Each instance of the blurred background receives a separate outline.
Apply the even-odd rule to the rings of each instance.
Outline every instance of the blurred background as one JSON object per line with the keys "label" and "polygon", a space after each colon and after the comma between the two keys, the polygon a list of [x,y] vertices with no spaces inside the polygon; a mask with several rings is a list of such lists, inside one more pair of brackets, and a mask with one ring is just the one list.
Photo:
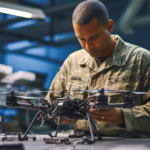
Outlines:
{"label": "blurred background", "polygon": [[[69,54],[77,50],[82,49],[75,36],[72,25],[72,13],[76,6],[83,1],[79,0],[0,0],[0,92],[7,92],[12,89],[23,92],[30,92],[48,90],[49,87],[56,73]],[[150,0],[101,0],[106,6],[109,12],[111,18],[114,22],[114,29],[112,34],[119,34],[124,41],[146,48],[146,49],[150,50]],[[6,108],[6,98],[7,94],[0,94],[0,116],[2,116],[2,121],[6,122],[4,131],[25,131],[37,111],[18,109],[12,109]],[[54,122],[46,122],[42,129],[40,129],[40,121],[36,121],[30,133],[47,133],[56,129],[56,126]],[[46,93],[25,93],[22,95],[26,96],[45,97]],[[73,125],[61,125],[61,130],[67,130],[72,129]],[[19,98],[18,102],[24,102],[25,100]]]}

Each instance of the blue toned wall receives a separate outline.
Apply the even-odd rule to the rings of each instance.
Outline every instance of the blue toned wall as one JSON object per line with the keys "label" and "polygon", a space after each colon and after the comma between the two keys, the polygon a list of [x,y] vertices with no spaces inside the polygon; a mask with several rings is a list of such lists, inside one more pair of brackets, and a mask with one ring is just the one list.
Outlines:
{"label": "blue toned wall", "polygon": [[[48,76],[44,84],[43,88],[48,89],[51,82],[59,68],[60,68],[61,64],[51,63],[50,61],[46,61],[30,57],[17,54],[13,54],[13,51],[11,50],[12,51],[12,55],[11,52],[7,54],[6,54],[4,63],[6,64],[13,67],[13,72],[16,72],[20,70],[28,71],[39,72],[37,73],[47,74]],[[29,54],[36,55],[44,58],[45,56],[51,59],[61,60],[63,62],[69,54],[81,48],[79,44],[77,43],[71,43],[73,44],[68,44],[62,47],[56,48],[57,47],[47,46],[42,46],[28,50],[27,48],[26,53]],[[18,46],[14,48],[20,47],[24,44],[21,42],[20,44],[18,41],[17,45]],[[9,44],[10,50],[11,48],[11,46]],[[27,45],[29,44],[27,41]]]}

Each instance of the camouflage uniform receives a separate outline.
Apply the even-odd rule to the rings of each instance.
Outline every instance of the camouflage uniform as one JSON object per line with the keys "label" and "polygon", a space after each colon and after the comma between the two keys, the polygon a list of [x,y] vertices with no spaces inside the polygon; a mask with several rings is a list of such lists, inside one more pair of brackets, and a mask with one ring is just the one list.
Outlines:
{"label": "camouflage uniform", "polygon": [[[117,42],[113,52],[102,64],[99,68],[94,58],[89,55],[84,49],[77,51],[73,53],[67,58],[62,66],[56,75],[51,85],[49,90],[65,90],[70,91],[70,94],[78,98],[88,98],[95,93],[91,93],[85,94],[84,93],[78,94],[72,93],[72,89],[80,88],[81,90],[90,89],[98,89],[101,87],[108,89],[139,91],[143,91],[147,92],[150,88],[150,52],[140,47],[125,42],[117,35],[111,35]],[[135,106],[131,109],[122,109],[124,115],[125,123],[126,128],[122,128],[117,125],[107,124],[103,122],[98,122],[99,131],[101,135],[112,136],[117,136],[140,137],[150,137],[150,95],[137,95],[133,94],[135,102]],[[106,93],[108,96],[108,101],[111,103],[119,103],[123,101],[124,94],[116,93]],[[88,133],[89,129],[88,124],[86,120],[79,120],[75,125],[75,129],[82,130]],[[49,92],[45,98],[48,99],[59,96],[56,93],[51,93]]]}

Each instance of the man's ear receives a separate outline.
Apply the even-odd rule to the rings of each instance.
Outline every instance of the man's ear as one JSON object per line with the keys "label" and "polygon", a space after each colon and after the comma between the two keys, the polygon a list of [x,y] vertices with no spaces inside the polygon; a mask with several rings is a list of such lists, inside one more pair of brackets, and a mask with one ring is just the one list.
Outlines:
{"label": "man's ear", "polygon": [[109,32],[110,34],[112,32],[113,28],[113,20],[109,20],[107,24],[107,29]]}

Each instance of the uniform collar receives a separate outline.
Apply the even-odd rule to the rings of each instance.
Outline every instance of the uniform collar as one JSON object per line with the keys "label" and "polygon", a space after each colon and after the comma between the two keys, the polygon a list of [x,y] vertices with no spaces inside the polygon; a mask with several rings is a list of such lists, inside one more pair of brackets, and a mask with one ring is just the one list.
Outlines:
{"label": "uniform collar", "polygon": [[[114,38],[117,42],[116,45],[111,55],[104,61],[100,67],[102,69],[104,69],[110,67],[114,65],[118,66],[122,66],[125,65],[126,61],[126,54],[125,47],[125,43],[121,38],[120,36],[116,35],[111,35],[113,39]],[[92,69],[96,71],[98,68],[98,64],[97,66],[96,60],[87,53],[86,54],[86,55],[80,59],[78,63],[82,66],[83,65],[85,65]]]}

